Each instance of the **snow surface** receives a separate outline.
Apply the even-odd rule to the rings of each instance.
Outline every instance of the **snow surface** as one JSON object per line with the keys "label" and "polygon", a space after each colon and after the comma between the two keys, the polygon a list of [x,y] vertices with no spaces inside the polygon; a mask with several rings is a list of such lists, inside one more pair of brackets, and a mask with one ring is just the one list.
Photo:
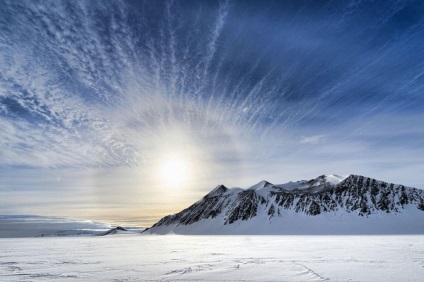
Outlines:
{"label": "snow surface", "polygon": [[[291,181],[287,183],[281,184],[273,184],[265,180],[263,180],[252,186],[247,188],[246,190],[254,190],[260,194],[265,191],[276,190],[273,188],[281,188],[286,190],[303,189],[318,186],[325,184],[334,186],[342,181],[348,177],[346,176],[341,176],[333,174],[328,175],[323,175],[317,178],[318,179],[304,180],[297,181],[295,182]],[[233,187],[232,189],[244,190],[237,187]],[[322,179],[319,178],[322,177]],[[314,181],[316,182],[311,182]],[[222,185],[219,186],[215,189]]]}
{"label": "snow surface", "polygon": [[158,226],[148,230],[144,233],[165,234],[198,235],[391,235],[424,234],[424,212],[412,206],[408,206],[403,209],[401,213],[387,213],[382,211],[378,211],[370,217],[363,217],[353,213],[340,212],[322,213],[318,215],[312,216],[290,210],[283,211],[282,216],[270,218],[267,214],[264,206],[259,206],[258,215],[246,221],[239,220],[231,224],[224,224],[225,211],[213,219],[202,220],[189,225],[175,224]]}
{"label": "snow surface", "polygon": [[134,235],[130,236],[117,235],[102,237],[23,238],[0,239],[0,281],[423,281],[424,273],[424,236],[175,236]]}
{"label": "snow surface", "polygon": [[[331,175],[321,175],[322,179],[319,177],[315,179],[307,180],[302,180],[294,182],[291,181],[287,183],[274,185],[277,187],[282,188],[287,190],[302,189],[318,186],[326,183],[327,184],[334,186],[338,184],[342,181],[348,177],[349,176],[341,176],[333,174],[329,174]],[[315,182],[311,183],[309,182],[312,181],[315,180]],[[317,181],[317,180],[321,180],[322,181]]]}
{"label": "snow surface", "polygon": [[348,177],[349,176],[341,176],[332,174],[330,175],[326,175],[325,180],[333,185],[335,185],[339,183],[344,180],[344,179]]}

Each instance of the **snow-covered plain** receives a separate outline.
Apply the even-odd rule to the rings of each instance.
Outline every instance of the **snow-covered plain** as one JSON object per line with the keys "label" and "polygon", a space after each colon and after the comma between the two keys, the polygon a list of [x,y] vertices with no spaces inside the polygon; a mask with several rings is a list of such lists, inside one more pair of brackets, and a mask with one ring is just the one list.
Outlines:
{"label": "snow-covered plain", "polygon": [[410,236],[178,236],[136,235],[132,234],[99,237],[31,238],[0,239],[0,281],[202,281],[366,281],[423,281],[424,273],[424,235]]}

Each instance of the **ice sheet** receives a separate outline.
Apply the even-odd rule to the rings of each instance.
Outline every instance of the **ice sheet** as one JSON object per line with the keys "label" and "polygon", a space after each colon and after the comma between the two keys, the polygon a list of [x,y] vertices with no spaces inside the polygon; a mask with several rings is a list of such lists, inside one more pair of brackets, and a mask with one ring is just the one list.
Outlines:
{"label": "ice sheet", "polygon": [[421,281],[424,276],[424,236],[176,236],[141,235],[127,236],[116,235],[103,237],[35,238],[0,239],[0,281],[200,281],[389,281]]}

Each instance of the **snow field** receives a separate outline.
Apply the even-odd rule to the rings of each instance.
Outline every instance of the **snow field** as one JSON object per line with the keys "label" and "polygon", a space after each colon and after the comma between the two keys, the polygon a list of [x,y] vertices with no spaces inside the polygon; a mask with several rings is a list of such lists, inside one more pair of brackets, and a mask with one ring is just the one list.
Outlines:
{"label": "snow field", "polygon": [[202,236],[115,235],[102,237],[30,238],[0,239],[0,281],[197,281],[201,280],[206,281],[422,281],[424,274],[424,236],[239,236]]}

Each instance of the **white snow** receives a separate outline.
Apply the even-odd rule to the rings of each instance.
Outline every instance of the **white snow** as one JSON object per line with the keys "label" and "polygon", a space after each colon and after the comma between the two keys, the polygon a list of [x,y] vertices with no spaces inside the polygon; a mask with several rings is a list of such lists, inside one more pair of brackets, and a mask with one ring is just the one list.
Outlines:
{"label": "white snow", "polygon": [[269,186],[270,186],[274,185],[269,182],[265,180],[263,180],[258,183],[246,189],[247,190],[259,190],[263,188]]}
{"label": "white snow", "polygon": [[326,175],[325,180],[326,178],[326,182],[328,182],[333,185],[336,185],[342,181],[346,178],[348,177],[346,176],[341,176],[332,174],[330,175]]}
{"label": "white snow", "polygon": [[117,235],[102,237],[30,238],[0,239],[0,281],[190,281],[372,281],[422,281],[424,274],[424,236],[175,236],[136,235],[132,236]]}
{"label": "white snow", "polygon": [[[388,213],[379,211],[368,217],[359,216],[355,213],[340,212],[323,213],[315,216],[311,216],[291,210],[284,210],[281,215],[270,218],[266,213],[265,206],[260,205],[256,216],[246,221],[242,220],[238,220],[231,224],[224,224],[225,211],[213,219],[202,220],[189,225],[179,225],[173,224],[166,226],[161,226],[155,227],[153,233],[158,234],[204,235],[385,235],[408,234],[424,234],[424,213],[413,206],[408,206],[400,213]],[[149,230],[144,233],[151,233]]]}
{"label": "white snow", "polygon": [[[331,174],[325,176],[321,181],[317,181],[311,184],[308,180],[302,180],[294,182],[291,181],[287,183],[275,185],[265,180],[263,180],[252,186],[244,190],[254,190],[258,194],[265,197],[269,191],[273,191],[276,188],[281,188],[286,190],[303,189],[319,186],[325,183],[335,186],[346,178],[348,176],[342,176]],[[241,189],[236,187],[232,189]]]}
{"label": "white snow", "polygon": [[[310,185],[307,180],[301,180],[299,181],[293,182],[291,181],[287,183],[275,185],[277,187],[282,188],[287,190],[302,189],[308,188],[311,187],[318,186],[324,183],[322,183],[318,181]],[[323,181],[331,185],[336,185],[349,176],[341,176],[333,174],[329,174],[331,175],[325,175]]]}

